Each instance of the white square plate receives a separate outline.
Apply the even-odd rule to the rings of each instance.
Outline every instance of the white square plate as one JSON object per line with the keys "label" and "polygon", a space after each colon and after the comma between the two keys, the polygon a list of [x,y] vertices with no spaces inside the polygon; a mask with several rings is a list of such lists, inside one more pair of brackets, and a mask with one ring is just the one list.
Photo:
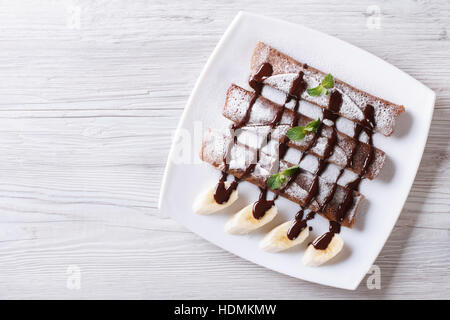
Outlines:
{"label": "white square plate", "polygon": [[[348,289],[355,289],[371,266],[385,243],[401,211],[417,172],[427,138],[434,107],[435,95],[430,89],[395,67],[367,52],[336,38],[302,26],[252,14],[241,12],[236,16],[209,59],[192,93],[182,116],[169,156],[162,185],[159,205],[161,212],[176,219],[189,229],[211,242],[241,257],[260,265],[294,277],[326,285]],[[247,80],[249,75],[251,54],[258,41],[263,41],[296,59],[331,74],[354,86],[377,96],[405,106],[406,112],[399,117],[394,134],[388,138],[378,134],[374,135],[374,144],[386,152],[387,160],[380,176],[373,181],[363,181],[360,192],[368,199],[361,209],[354,229],[343,228],[341,235],[345,243],[344,250],[328,264],[315,268],[303,266],[301,259],[306,245],[280,253],[265,253],[258,248],[258,243],[266,232],[283,221],[293,218],[299,207],[285,199],[278,200],[279,216],[262,230],[243,237],[224,233],[224,225],[233,213],[258,198],[257,188],[246,182],[239,184],[240,199],[222,212],[211,215],[196,215],[191,208],[196,195],[203,190],[217,183],[220,173],[208,165],[201,163],[198,157],[203,130],[207,128],[224,128],[230,123],[221,114],[227,88],[232,83],[248,88]],[[307,243],[327,230],[328,224],[324,218],[318,217],[312,222],[313,230]]]}

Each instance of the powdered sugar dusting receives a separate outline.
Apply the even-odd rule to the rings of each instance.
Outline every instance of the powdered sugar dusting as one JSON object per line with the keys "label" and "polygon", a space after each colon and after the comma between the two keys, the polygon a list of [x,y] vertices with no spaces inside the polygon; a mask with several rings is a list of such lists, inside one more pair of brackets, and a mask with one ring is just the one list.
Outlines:
{"label": "powdered sugar dusting", "polygon": [[[310,71],[310,69],[308,69],[304,71],[304,78],[303,78],[307,85],[307,88],[313,88],[318,86],[321,82],[323,77],[322,75],[315,72]],[[307,92],[307,90],[305,90],[302,95],[301,98],[315,103],[322,106],[328,106],[329,96],[329,95],[310,96]]]}
{"label": "powdered sugar dusting", "polygon": [[294,148],[288,148],[283,158],[285,161],[296,164],[300,161],[298,160],[301,159],[303,152],[300,151]]}
{"label": "powdered sugar dusting", "polygon": [[365,143],[368,143],[369,142],[369,138],[368,134],[364,131],[362,131],[360,135],[359,140]]}
{"label": "powdered sugar dusting", "polygon": [[[381,101],[370,96],[362,92],[353,90],[351,88],[340,83],[336,83],[337,90],[343,94],[343,109],[345,106],[345,116],[350,119],[355,119],[362,120],[364,116],[361,110],[368,104],[372,105],[375,110],[375,129],[386,135],[388,135],[392,133],[395,123],[396,112]],[[360,114],[356,116],[357,110],[359,108]]]}
{"label": "powdered sugar dusting", "polygon": [[267,99],[272,101],[279,105],[283,105],[286,99],[287,94],[283,91],[267,85],[265,85],[262,90],[261,95]]}
{"label": "powdered sugar dusting", "polygon": [[308,195],[308,191],[301,188],[295,181],[293,182],[292,182],[284,192],[288,195],[296,199],[298,199],[303,203],[304,203]]}
{"label": "powdered sugar dusting", "polygon": [[240,170],[244,171],[250,165],[256,163],[256,151],[248,149],[243,146],[234,143],[230,151],[229,157],[229,169],[234,170]]}
{"label": "powdered sugar dusting", "polygon": [[290,127],[291,126],[285,125],[279,125],[281,126],[276,126],[273,130],[271,135],[273,139],[278,140],[285,136],[287,131]]}
{"label": "powdered sugar dusting", "polygon": [[262,126],[250,127],[246,126],[236,130],[237,141],[240,143],[248,146],[255,149],[260,149],[266,141],[266,138],[271,129],[269,126]]}
{"label": "powdered sugar dusting", "polygon": [[374,157],[374,160],[371,165],[370,168],[369,172],[371,172],[373,177],[377,176],[381,170],[384,164],[386,156],[385,154],[381,154],[380,152],[375,151],[377,155],[377,156]]}
{"label": "powdered sugar dusting", "polygon": [[322,118],[323,113],[322,108],[319,107],[311,103],[304,100],[300,100],[299,107],[299,112],[304,115],[308,117],[313,119]]}
{"label": "powdered sugar dusting", "polygon": [[323,156],[327,147],[328,143],[328,139],[324,137],[319,137],[316,142],[312,149],[312,151],[320,156]]}
{"label": "powdered sugar dusting", "polygon": [[384,134],[387,135],[392,134],[395,123],[395,118],[396,114],[392,110],[387,108],[386,106],[382,105],[377,101],[371,101],[371,103],[374,107],[375,111],[375,115],[376,129],[377,129]]}
{"label": "powdered sugar dusting", "polygon": [[283,114],[280,121],[279,125],[286,125],[291,126],[292,123],[294,119],[294,117],[293,113],[289,112],[283,112]]}
{"label": "powdered sugar dusting", "polygon": [[318,193],[316,197],[316,201],[321,205],[324,203],[327,197],[332,191],[333,187],[333,183],[328,182],[323,179],[320,179],[319,182],[319,188]]}
{"label": "powdered sugar dusting", "polygon": [[296,105],[296,101],[293,99],[292,99],[286,103],[285,104],[285,108],[290,110],[294,110],[294,109]]}
{"label": "powdered sugar dusting", "polygon": [[256,165],[252,175],[258,178],[262,178],[262,179],[266,180],[273,174],[277,173],[279,165],[278,164],[278,160],[263,153],[262,154],[261,152],[259,161]]}
{"label": "powdered sugar dusting", "polygon": [[342,105],[340,109],[340,113],[350,120],[361,121],[364,119],[364,115],[362,111],[362,109],[367,104],[360,104],[360,101],[356,102],[353,100],[358,98],[358,96],[353,95],[353,97],[347,95],[344,91],[337,89],[336,90],[341,93],[343,102],[342,101]]}
{"label": "powdered sugar dusting", "polygon": [[257,99],[253,105],[250,113],[250,117],[248,123],[249,125],[254,124],[269,124],[273,123],[275,118],[277,114],[277,110],[275,108],[271,108],[266,105],[268,104],[262,103],[260,99]]}
{"label": "powdered sugar dusting", "polygon": [[286,74],[280,74],[268,77],[269,78],[265,79],[263,83],[282,91],[286,93],[289,93],[291,87],[293,82],[297,78],[298,74],[294,73],[290,73]]}
{"label": "powdered sugar dusting", "polygon": [[345,185],[357,179],[358,175],[350,171],[346,170],[343,174],[338,181],[338,184],[343,185]]}
{"label": "powdered sugar dusting", "polygon": [[353,136],[354,132],[354,122],[342,117],[339,117],[336,121],[336,126],[337,130],[349,136]]}
{"label": "powdered sugar dusting", "polygon": [[331,164],[332,165],[327,166],[326,170],[322,173],[321,177],[327,181],[333,183],[337,180],[338,176],[340,173],[341,168],[335,165]]}
{"label": "powdered sugar dusting", "polygon": [[311,142],[313,139],[314,134],[307,134],[304,139],[297,141],[292,141],[292,140],[289,142],[297,146],[302,148],[306,148]]}
{"label": "powdered sugar dusting", "polygon": [[303,158],[303,159],[300,164],[300,167],[304,169],[309,172],[314,172],[317,170],[318,166],[318,158],[309,154]]}
{"label": "powdered sugar dusting", "polygon": [[223,163],[223,158],[227,153],[232,141],[231,137],[228,132],[228,136],[225,132],[214,131],[209,129],[205,133],[203,143],[202,153],[201,156],[203,160],[208,159],[208,161],[218,166],[222,169],[224,164]]}
{"label": "powdered sugar dusting", "polygon": [[261,151],[267,154],[276,159],[280,158],[279,157],[279,143],[273,140],[270,140],[266,145],[261,148]]}
{"label": "powdered sugar dusting", "polygon": [[226,103],[226,108],[224,108],[224,115],[228,118],[234,122],[240,122],[245,116],[250,105],[251,97],[246,90],[243,89],[236,86],[232,86],[228,91]]}
{"label": "powdered sugar dusting", "polygon": [[[284,112],[280,121],[281,124],[275,127],[270,135],[272,140],[267,146],[266,144],[271,127],[271,125],[276,118],[277,113],[282,108],[263,98],[258,98],[250,115],[252,123],[247,125],[241,129],[236,130],[237,141],[254,149],[261,149],[265,152],[278,159],[279,155],[279,150],[278,145],[280,140],[284,138],[287,130],[291,127],[293,116],[293,112]],[[336,121],[337,128],[345,128],[348,133],[347,137],[338,132],[338,142],[333,149],[330,158],[326,161],[334,163],[342,167],[346,166],[351,153],[355,145],[354,140],[348,136],[353,136],[355,123],[341,117]],[[323,157],[326,149],[329,144],[332,133],[331,127],[325,122],[321,134],[310,151],[316,156]],[[308,133],[305,138],[299,141],[289,141],[290,146],[302,150],[307,149],[315,135],[312,133]],[[379,166],[376,171],[369,170],[369,177],[374,178],[383,164],[383,158],[382,153],[378,152],[374,160]],[[238,96],[245,95],[250,98],[254,95],[250,92],[234,85],[229,90],[238,92]],[[299,106],[303,109],[318,110],[322,113],[322,109],[308,102],[301,100]],[[224,111],[224,116],[229,117],[228,110],[234,109],[227,105]],[[363,130],[360,136],[360,141],[368,141]],[[301,118],[299,125],[305,125],[308,120]],[[233,103],[235,107],[238,105]],[[239,133],[242,129],[243,133]]]}
{"label": "powdered sugar dusting", "polygon": [[337,165],[341,166],[341,167],[346,165],[348,156],[347,155],[345,151],[340,147],[336,145],[334,149],[334,151],[330,157],[329,160],[330,161],[337,164]]}
{"label": "powdered sugar dusting", "polygon": [[[372,105],[375,110],[375,121],[376,125],[375,129],[386,135],[392,133],[395,122],[396,110],[382,101],[372,97],[362,92],[345,85],[340,82],[336,82],[334,90],[339,91],[342,95],[343,102],[341,107],[340,114],[345,117],[351,120],[360,122],[364,119],[364,115],[362,109],[368,104]],[[276,74],[266,79],[264,83],[285,93],[289,92],[293,81],[298,75],[294,73],[288,73],[286,74]],[[320,84],[324,76],[323,74],[315,71],[311,71],[307,68],[304,72],[304,78],[308,88],[314,88]],[[329,100],[330,94],[326,95],[324,94],[317,96],[311,96],[305,91],[303,91],[301,98],[321,106],[327,108]]]}

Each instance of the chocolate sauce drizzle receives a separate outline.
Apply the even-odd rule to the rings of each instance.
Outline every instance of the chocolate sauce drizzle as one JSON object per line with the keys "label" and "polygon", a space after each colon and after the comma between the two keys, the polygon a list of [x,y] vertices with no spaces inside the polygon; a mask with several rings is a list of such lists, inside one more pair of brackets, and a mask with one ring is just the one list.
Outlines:
{"label": "chocolate sauce drizzle", "polygon": [[[278,125],[282,118],[285,109],[285,105],[293,99],[295,99],[296,103],[294,107],[295,112],[295,116],[291,124],[293,127],[298,122],[297,118],[298,100],[302,93],[306,88],[306,84],[303,79],[303,72],[300,72],[293,82],[288,95],[281,109],[279,109],[274,119],[270,125],[272,130]],[[261,189],[258,201],[253,205],[253,216],[257,219],[262,218],[267,210],[268,210],[273,206],[279,195],[278,192],[272,200],[267,200],[267,188]],[[260,95],[263,85],[262,81],[257,79],[261,79],[261,74],[265,77],[269,77],[273,71],[271,65],[267,63],[264,63],[259,70],[249,81],[249,85],[254,89],[256,94]],[[287,142],[289,138],[285,137],[279,142],[278,149],[278,155],[279,159],[283,158],[288,148]],[[269,133],[265,140],[266,145],[271,139],[271,133]]]}
{"label": "chocolate sauce drizzle", "polygon": [[218,184],[217,185],[214,193],[214,197],[215,201],[219,204],[222,204],[228,201],[232,192],[236,189],[238,184],[237,180],[234,180],[228,188],[226,188],[225,183],[226,179],[228,175],[225,170],[221,172],[223,173],[222,174]]}
{"label": "chocolate sauce drizzle", "polygon": [[341,225],[338,222],[334,221],[330,221],[329,232],[327,232],[312,242],[312,244],[316,249],[321,250],[325,250],[328,246],[332,239],[334,235],[335,234],[340,232]]}
{"label": "chocolate sauce drizzle", "polygon": [[274,204],[275,200],[268,200],[266,199],[267,195],[267,189],[265,188],[260,188],[260,193],[258,201],[255,202],[252,209],[253,215],[256,219],[258,219],[262,218],[265,214]]}
{"label": "chocolate sauce drizzle", "polygon": [[287,233],[287,235],[288,239],[292,240],[296,239],[301,232],[307,227],[307,221],[310,220],[314,219],[316,213],[312,211],[309,212],[305,218],[303,218],[304,214],[304,210],[302,207],[297,213],[295,216],[294,222],[289,229]]}
{"label": "chocolate sauce drizzle", "polygon": [[[353,190],[357,190],[363,176],[364,176],[373,160],[374,155],[372,137],[374,125],[374,110],[371,105],[367,105],[363,110],[364,118],[363,123],[364,127],[359,124],[355,123],[353,139],[359,140],[360,134],[363,129],[369,138],[370,150],[365,160],[362,171],[355,180],[348,183],[345,187],[347,190],[344,199],[338,207],[337,215],[337,221],[330,221],[330,231],[320,237],[313,245],[318,249],[326,249],[334,234],[340,232],[340,224],[345,218],[346,214],[353,204]],[[324,110],[323,120],[327,119],[333,122],[332,129],[333,129],[331,137],[328,140],[327,147],[324,153],[324,157],[320,160],[315,175],[315,179],[325,170],[328,165],[325,161],[330,155],[337,141],[336,123],[342,102],[342,95],[337,91],[333,91],[330,97],[328,109]],[[288,238],[294,240],[307,225],[305,220],[298,217],[302,217],[303,209],[301,209],[295,219],[288,232]],[[319,211],[323,210],[333,197],[337,188],[337,183],[344,172],[345,168],[341,168],[333,184],[332,189],[321,206]],[[355,152],[359,145],[358,143],[353,149],[347,161],[346,168],[352,162]],[[309,190],[308,199],[311,200],[311,194],[317,192]],[[305,207],[309,206],[310,202],[306,202]],[[317,136],[320,136],[320,127]],[[372,130],[368,129],[369,126]]]}
{"label": "chocolate sauce drizzle", "polygon": [[[373,129],[375,127],[374,114],[374,109],[371,105],[367,105],[363,110],[364,119],[363,117],[362,125],[355,123],[354,128],[354,133],[353,138],[359,141],[360,135],[363,129],[369,139],[368,143],[370,150],[364,162],[363,169],[356,179],[346,184],[345,187],[347,190],[344,199],[338,207],[337,215],[337,221],[330,221],[330,231],[318,239],[319,243],[315,247],[319,249],[321,248],[325,249],[331,240],[334,233],[339,233],[341,227],[337,228],[335,225],[340,223],[345,219],[346,214],[353,204],[353,190],[357,190],[362,179],[366,173],[373,160],[374,152],[372,139]],[[323,120],[327,119],[333,122],[332,129],[332,134],[328,141],[323,159],[319,159],[318,167],[315,174],[315,179],[325,170],[328,165],[326,159],[330,157],[337,141],[336,121],[342,104],[342,95],[336,90],[331,93],[328,108],[323,111]],[[303,213],[303,209],[301,209],[288,232],[288,238],[292,240],[296,238],[303,229],[306,228],[306,220],[299,219],[300,213]],[[333,184],[331,191],[325,199],[319,211],[322,211],[325,207],[333,198],[337,188],[338,181],[344,172],[345,168],[341,168]],[[353,159],[356,151],[360,144],[358,142],[352,150],[347,162],[346,167],[353,163]],[[316,193],[312,187],[307,198],[311,200],[311,195]],[[321,126],[316,137],[320,136]],[[309,206],[310,202],[306,202],[305,207]]]}
{"label": "chocolate sauce drizzle", "polygon": [[[309,150],[315,145],[322,132],[324,120],[328,120],[333,121],[332,134],[328,141],[326,149],[324,151],[324,158],[319,159],[318,166],[315,173],[313,182],[308,192],[304,207],[307,208],[318,193],[318,180],[320,175],[321,175],[328,165],[327,158],[331,156],[332,152],[337,141],[337,135],[335,125],[335,123],[338,117],[337,113],[342,105],[342,95],[337,91],[333,91],[330,97],[328,109],[324,110],[322,121],[307,149],[302,155],[299,162],[300,163]],[[302,208],[297,214],[292,225],[288,231],[287,236],[290,240],[294,240],[307,226],[307,219],[302,219],[304,209]],[[329,195],[326,198],[319,211],[322,211],[333,197],[337,186],[337,180],[336,180]],[[316,215],[308,215],[309,219],[308,220],[312,219]]]}
{"label": "chocolate sauce drizzle", "polygon": [[[338,119],[343,100],[342,95],[337,89],[331,91],[328,108],[323,111],[323,119],[307,148],[302,154],[298,162],[300,163],[316,143],[322,132],[324,119],[333,122],[331,135],[328,139],[327,144],[323,157],[319,159],[317,168],[312,182],[307,194],[304,205],[296,215],[293,223],[286,234],[289,239],[294,240],[307,226],[307,221],[313,219],[317,213],[310,211],[304,219],[304,208],[309,207],[319,191],[319,178],[328,166],[327,160],[333,153],[337,140],[336,120]],[[363,110],[364,117],[360,124],[355,123],[353,138],[359,141],[360,134],[363,130],[368,137],[369,152],[363,164],[363,169],[356,179],[345,185],[346,195],[338,207],[337,215],[337,221],[330,221],[330,231],[321,236],[313,242],[314,247],[321,250],[326,249],[334,234],[340,232],[340,224],[345,218],[353,203],[353,190],[357,190],[361,181],[374,159],[374,151],[372,137],[375,124],[373,106],[367,104]],[[292,84],[283,106],[277,113],[270,125],[272,129],[278,125],[284,112],[286,104],[295,99],[294,111],[295,115],[290,127],[296,126],[298,122],[298,110],[300,97],[306,88],[306,83],[303,78],[304,73],[300,71]],[[263,81],[273,73],[273,69],[270,63],[263,63],[255,74],[249,80],[249,84],[255,91],[245,115],[241,121],[231,129],[242,128],[248,122],[253,105],[260,95],[264,85]],[[278,197],[297,177],[301,170],[297,170],[294,174],[289,177],[287,182],[280,190],[274,190],[276,196],[271,200],[267,200],[267,188],[260,188],[259,200],[253,204],[253,216],[257,219],[262,218],[267,210],[271,208]],[[227,189],[224,184],[227,177],[228,167],[225,155],[224,160],[225,166],[215,192],[214,197],[219,204],[227,201],[241,179],[253,171],[255,164],[249,166],[242,177],[234,180]],[[338,181],[344,172],[345,168],[341,168],[333,184],[330,192],[324,200],[318,211],[322,212],[333,198],[337,188]],[[288,137],[284,136],[279,142],[279,159],[283,158],[288,148]],[[358,142],[351,151],[345,167],[353,164],[355,154],[360,145]],[[271,138],[270,132],[266,140],[267,144]],[[256,160],[259,161],[259,149]],[[305,64],[304,69],[308,68]]]}
{"label": "chocolate sauce drizzle", "polygon": [[[221,204],[228,201],[231,194],[237,187],[240,180],[244,177],[252,172],[256,164],[251,164],[245,171],[240,179],[235,178],[235,179],[227,189],[224,185],[228,175],[227,173],[229,166],[226,160],[232,146],[231,143],[223,158],[224,168],[219,182],[216,187],[214,194],[214,198],[217,203]],[[249,81],[250,85],[255,91],[245,115],[241,121],[237,124],[232,126],[231,130],[242,128],[248,122],[251,112],[253,106],[261,92],[263,85],[263,80],[272,75],[273,71],[271,64],[267,63],[264,63],[259,70]],[[258,219],[254,209],[252,214]],[[259,159],[259,151],[258,149],[257,162]],[[265,211],[259,216],[261,217],[264,215]]]}

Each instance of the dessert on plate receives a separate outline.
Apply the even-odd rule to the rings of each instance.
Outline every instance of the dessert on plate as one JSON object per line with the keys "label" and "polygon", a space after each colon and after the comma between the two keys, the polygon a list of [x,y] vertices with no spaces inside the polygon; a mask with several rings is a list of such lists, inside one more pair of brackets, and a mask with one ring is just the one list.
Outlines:
{"label": "dessert on plate", "polygon": [[[299,210],[292,219],[274,227],[261,241],[260,248],[270,252],[279,252],[300,244],[309,238],[310,228],[307,223],[318,214],[330,221],[329,229],[310,243],[303,256],[303,264],[310,266],[318,266],[330,260],[342,250],[344,242],[339,234],[341,227],[352,228],[358,216],[358,207],[364,197],[359,191],[359,185],[363,179],[373,180],[378,176],[385,162],[386,154],[373,144],[372,136],[376,133],[389,136],[393,133],[396,119],[404,110],[403,106],[397,105],[357,89],[334,77],[296,60],[261,42],[255,46],[250,66],[249,90],[232,83],[227,91],[222,115],[232,123],[226,130],[207,130],[203,138],[200,158],[221,172],[218,183],[198,196],[192,208],[197,214],[210,214],[228,207],[238,199],[238,186],[243,180],[258,186],[260,190],[255,202],[248,205],[233,215],[225,226],[226,232],[233,234],[246,234],[269,224],[278,213],[276,203],[280,196],[299,204]],[[286,156],[291,150],[296,150],[296,158]],[[271,98],[267,97],[266,92],[271,93]]]}

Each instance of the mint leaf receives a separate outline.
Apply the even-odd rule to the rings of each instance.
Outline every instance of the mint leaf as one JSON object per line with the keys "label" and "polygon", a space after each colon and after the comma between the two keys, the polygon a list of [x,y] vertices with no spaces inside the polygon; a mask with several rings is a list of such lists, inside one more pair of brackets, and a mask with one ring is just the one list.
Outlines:
{"label": "mint leaf", "polygon": [[296,172],[299,168],[299,167],[300,166],[296,165],[292,167],[291,167],[273,175],[271,175],[267,181],[267,185],[270,189],[275,190],[277,189],[286,182],[286,176],[290,176]]}
{"label": "mint leaf", "polygon": [[[333,87],[334,85],[334,79],[332,75],[331,74],[327,74],[323,80],[322,80],[321,84],[323,87],[324,88],[329,89]],[[327,92],[324,94],[328,94]]]}
{"label": "mint leaf", "polygon": [[281,176],[280,172],[269,177],[268,181],[267,182],[267,186],[271,189],[275,190],[279,188],[286,180],[286,176],[282,175]]}
{"label": "mint leaf", "polygon": [[320,85],[314,88],[307,89],[308,94],[311,96],[319,96],[322,92],[324,88],[323,89],[322,85]]}
{"label": "mint leaf", "polygon": [[291,167],[280,172],[280,175],[285,176],[290,176],[296,172],[299,168],[299,167],[300,166],[296,165],[292,167]]}
{"label": "mint leaf", "polygon": [[289,139],[293,141],[298,141],[304,139],[304,138],[308,132],[316,132],[320,125],[321,121],[319,118],[316,120],[314,120],[309,123],[304,127],[302,126],[298,126],[291,128],[287,130],[286,134]]}
{"label": "mint leaf", "polygon": [[316,119],[318,120],[314,120],[310,122],[304,127],[304,131],[309,132],[316,132],[319,127],[321,122],[320,118]]}
{"label": "mint leaf", "polygon": [[334,79],[332,75],[331,74],[327,74],[322,81],[321,84],[314,88],[307,89],[308,94],[311,96],[318,96],[322,94],[323,92],[326,96],[330,93],[327,89],[333,88],[335,83],[334,84]]}
{"label": "mint leaf", "polygon": [[295,126],[297,127],[290,128],[286,133],[286,134],[290,140],[296,141],[301,140],[305,137],[306,133],[304,129],[305,129],[304,127],[300,126]]}

